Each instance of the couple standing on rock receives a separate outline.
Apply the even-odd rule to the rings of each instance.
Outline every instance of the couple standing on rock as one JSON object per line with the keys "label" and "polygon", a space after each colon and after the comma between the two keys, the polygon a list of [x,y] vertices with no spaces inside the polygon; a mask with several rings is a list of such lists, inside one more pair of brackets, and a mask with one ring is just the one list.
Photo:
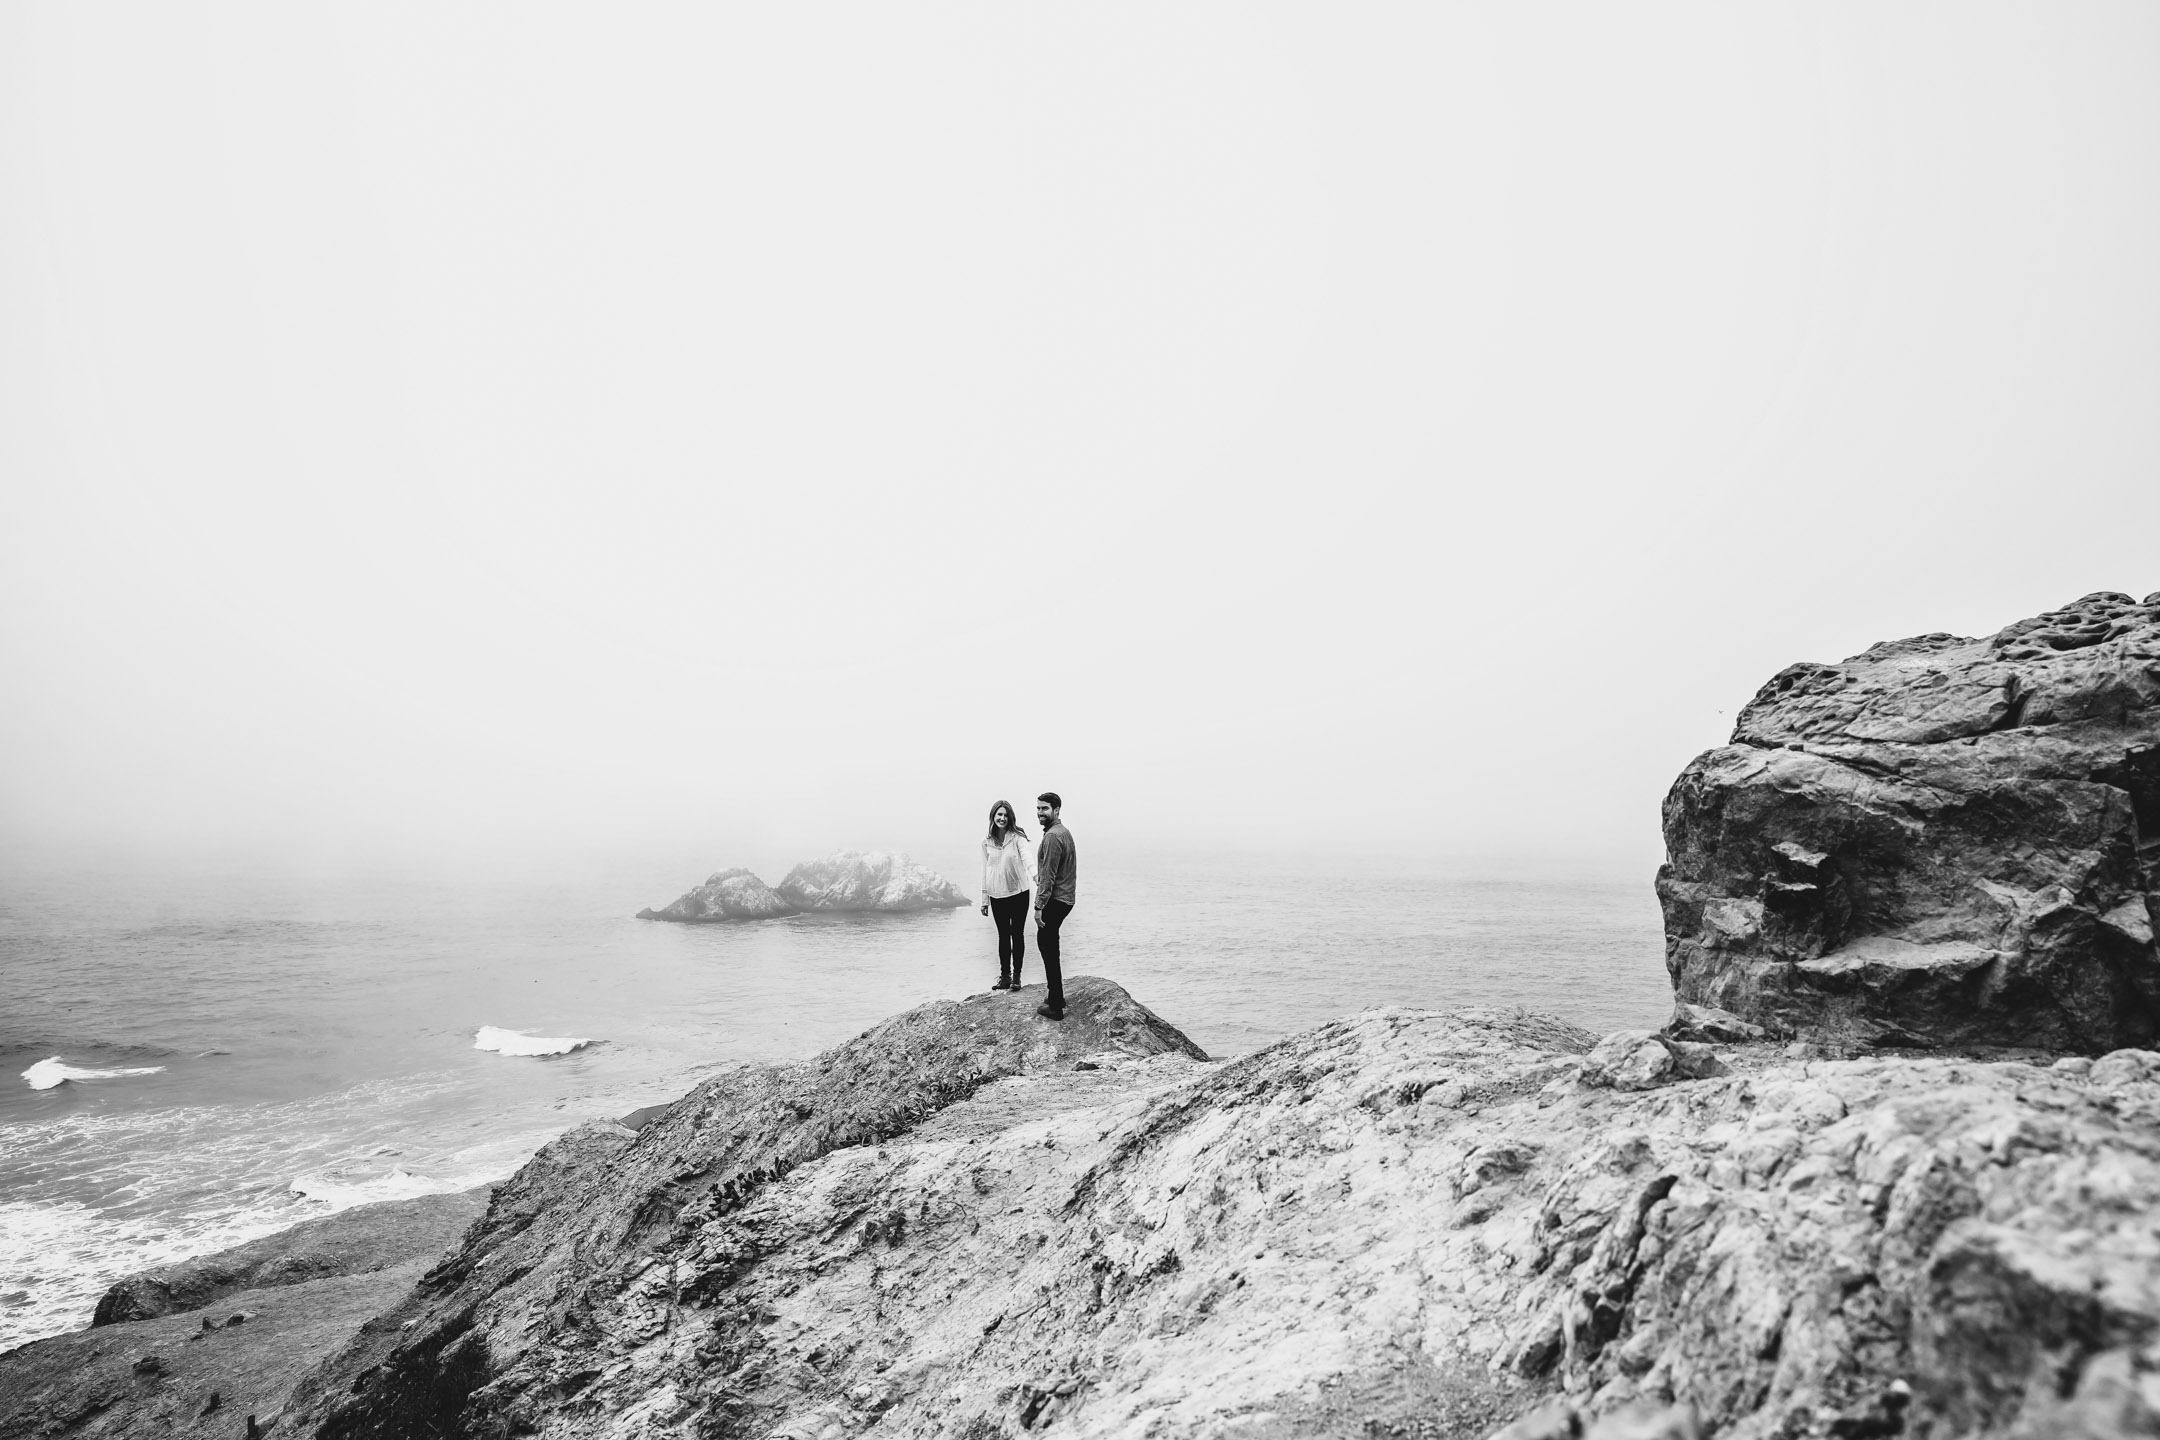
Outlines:
{"label": "couple standing on rock", "polygon": [[1060,820],[1061,798],[1055,791],[1039,795],[1035,811],[1043,832],[1031,881],[1026,832],[1018,827],[1010,804],[1001,800],[992,806],[983,852],[982,913],[996,920],[1000,975],[992,990],[1019,990],[1025,951],[1024,922],[1033,888],[1038,948],[1042,958],[1049,995],[1036,1013],[1057,1021],[1065,1015],[1060,948],[1060,928],[1076,901],[1077,852],[1071,835]]}

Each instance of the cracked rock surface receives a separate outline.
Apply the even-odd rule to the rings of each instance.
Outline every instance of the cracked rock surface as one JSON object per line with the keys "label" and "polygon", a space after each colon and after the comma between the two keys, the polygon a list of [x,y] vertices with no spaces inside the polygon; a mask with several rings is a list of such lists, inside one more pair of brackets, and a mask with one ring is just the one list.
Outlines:
{"label": "cracked rock surface", "polygon": [[1679,777],[1663,805],[1668,862],[1659,878],[1669,967],[1680,1002],[1716,1007],[1774,1030],[1877,1044],[2026,1046],[2095,1054],[2160,1038],[2160,605],[2105,591],[1977,640],[1936,633],[1880,644],[1839,664],[1795,664],[1773,678],[1739,715],[1730,745],[1702,754]]}
{"label": "cracked rock surface", "polygon": [[1031,1018],[1031,997],[993,996],[911,1012],[808,1065],[717,1076],[640,1133],[590,1125],[563,1138],[504,1188],[462,1249],[297,1391],[283,1421],[291,1434],[613,1437],[1092,1436],[1817,1436],[2029,1437],[2160,1433],[2160,1056],[2139,1050],[2048,1066],[1927,1056],[1814,1061],[1767,1042],[1718,1048],[1717,1066],[1674,1064],[1621,1089],[1606,1071],[1650,1042],[1630,1035],[1593,1062],[1595,1036],[1527,1013],[1375,1011],[1330,1023],[1229,1064],[1208,1063],[1108,981],[1074,981],[1071,1031]]}

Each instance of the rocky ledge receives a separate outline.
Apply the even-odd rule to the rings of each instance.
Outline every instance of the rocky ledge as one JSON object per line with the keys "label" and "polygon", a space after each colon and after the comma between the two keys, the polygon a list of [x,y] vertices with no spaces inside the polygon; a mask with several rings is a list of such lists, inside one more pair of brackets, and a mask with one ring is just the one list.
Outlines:
{"label": "rocky ledge", "polygon": [[[1845,1060],[1770,1041],[1712,1045],[1634,1031],[1603,1038],[1528,1013],[1375,1011],[1328,1024],[1231,1063],[1212,1062],[1108,980],[1075,979],[1062,1026],[1032,1015],[1040,991],[924,1006],[808,1063],[717,1075],[639,1130],[598,1122],[567,1133],[500,1189],[461,1242],[300,1381],[275,1419],[279,1436],[774,1437],[1085,1435],[1799,1440],[1803,1436],[2018,1437],[2160,1435],[2160,1060],[2143,1050],[2046,1063],[1892,1054]],[[0,1436],[65,1433],[66,1415],[0,1401]],[[168,1376],[134,1374],[126,1384],[163,1395],[165,1416],[193,1414],[207,1399]],[[173,1316],[87,1331],[123,1358]],[[16,1396],[23,1359],[64,1337],[0,1358],[0,1394]]]}
{"label": "rocky ledge", "polygon": [[969,897],[940,875],[902,854],[848,850],[795,866],[775,890],[743,867],[722,871],[660,910],[641,910],[636,918],[684,922],[775,918],[804,912],[901,913],[964,907]]}
{"label": "rocky ledge", "polygon": [[1773,1031],[1870,1044],[2028,1046],[2093,1053],[2160,1040],[2160,598],[2102,592],[1977,640],[1936,633],[1880,644],[1839,664],[1795,664],[1773,677],[1740,714],[1730,744],[1698,757],[1677,780],[1663,806],[1668,862],[1659,879],[1670,969],[1679,1001],[1720,1008]]}
{"label": "rocky ledge", "polygon": [[107,1291],[88,1330],[32,1343],[0,1355],[0,1440],[59,1435],[242,1437],[250,1417],[274,1415],[296,1382],[347,1343],[372,1317],[396,1302],[487,1208],[488,1189],[358,1206],[232,1249],[124,1279]]}
{"label": "rocky ledge", "polygon": [[483,1212],[487,1190],[482,1189],[359,1206],[304,1222],[260,1240],[126,1278],[110,1287],[95,1309],[93,1327],[201,1309],[238,1292],[290,1286],[331,1277],[368,1273],[439,1253]]}

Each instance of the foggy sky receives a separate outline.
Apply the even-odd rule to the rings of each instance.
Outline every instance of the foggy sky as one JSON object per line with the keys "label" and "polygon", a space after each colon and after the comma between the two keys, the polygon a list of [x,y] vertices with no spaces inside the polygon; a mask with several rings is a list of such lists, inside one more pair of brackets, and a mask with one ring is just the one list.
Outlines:
{"label": "foggy sky", "polygon": [[0,837],[15,846],[253,847],[267,854],[651,854],[771,867],[838,844],[925,846],[975,834],[991,799],[1062,790],[1076,833],[1148,848],[1315,847],[1650,867],[1664,788],[1777,668],[1921,631],[1982,632],[2097,589],[2160,590],[2160,8],[2149,4],[1439,5],[102,5],[71,0],[0,7]]}

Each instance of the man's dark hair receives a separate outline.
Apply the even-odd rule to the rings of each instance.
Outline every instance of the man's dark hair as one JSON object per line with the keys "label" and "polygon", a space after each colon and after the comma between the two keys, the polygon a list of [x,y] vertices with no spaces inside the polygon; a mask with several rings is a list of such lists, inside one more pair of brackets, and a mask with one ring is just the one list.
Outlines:
{"label": "man's dark hair", "polygon": [[1048,804],[1054,812],[1062,809],[1062,798],[1055,792],[1043,792],[1038,797],[1039,802]]}

